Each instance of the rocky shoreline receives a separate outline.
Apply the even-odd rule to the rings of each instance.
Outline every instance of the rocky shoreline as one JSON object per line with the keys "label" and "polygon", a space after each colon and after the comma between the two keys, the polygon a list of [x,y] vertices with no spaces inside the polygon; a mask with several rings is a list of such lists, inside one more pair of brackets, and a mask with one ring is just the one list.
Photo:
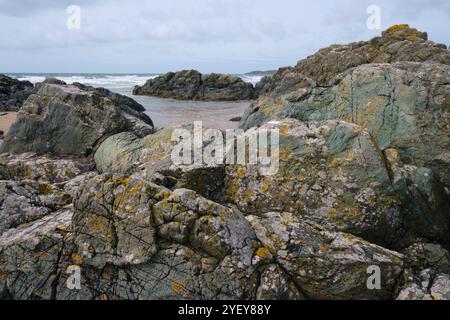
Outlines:
{"label": "rocky shoreline", "polygon": [[136,86],[133,91],[133,95],[146,95],[164,98],[170,98],[182,100],[219,101],[229,101],[252,100],[256,99],[259,95],[259,90],[257,85],[255,89],[252,84],[245,82],[238,76],[219,74],[214,73],[206,75],[203,75],[199,72],[195,70],[185,70],[177,72],[170,72],[164,75],[149,80],[142,86]]}
{"label": "rocky shoreline", "polygon": [[[191,133],[192,124],[156,130],[141,105],[130,98],[99,88],[49,81],[38,86],[23,104],[0,149],[0,299],[97,299],[101,300],[138,299],[253,299],[263,300],[348,299],[449,300],[450,293],[450,52],[446,46],[428,41],[426,34],[403,24],[391,28],[370,41],[326,48],[291,67],[281,69],[258,85],[261,95],[242,117],[240,125],[243,130],[280,130],[279,170],[272,176],[260,175],[258,164],[176,165],[170,160],[173,149],[172,134],[179,127]],[[229,98],[237,92],[210,86],[199,95],[198,82],[186,89],[186,79],[205,77],[189,70],[185,75],[173,75],[151,80],[137,91],[188,99]],[[68,286],[73,268],[80,271],[81,287],[76,289]],[[368,285],[370,270],[380,271],[379,283],[373,288]],[[253,86],[236,91],[255,97]]]}

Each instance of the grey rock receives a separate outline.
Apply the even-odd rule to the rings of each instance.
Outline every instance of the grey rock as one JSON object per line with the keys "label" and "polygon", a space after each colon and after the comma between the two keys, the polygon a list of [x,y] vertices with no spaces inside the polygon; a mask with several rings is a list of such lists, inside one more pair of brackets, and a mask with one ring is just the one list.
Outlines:
{"label": "grey rock", "polygon": [[20,81],[4,75],[0,75],[0,111],[18,111],[22,105],[25,100],[33,93],[34,87],[32,83],[28,81]]}
{"label": "grey rock", "polygon": [[[293,214],[272,212],[259,216],[247,216],[247,219],[251,224],[263,246],[271,253],[282,268],[291,276],[295,283],[305,294],[307,298],[314,299],[392,299],[394,296],[398,278],[403,268],[403,255],[372,244],[348,234],[327,231],[307,222],[297,219]],[[381,290],[370,290],[367,285],[369,276],[368,271],[369,266],[379,266],[382,276]]]}
{"label": "grey rock", "polygon": [[136,95],[146,95],[183,100],[225,101],[246,100],[251,100],[256,98],[254,89],[252,84],[244,82],[242,79],[236,76],[219,74],[211,73],[213,74],[203,75],[195,70],[184,70],[177,72],[170,72],[164,75],[148,80],[146,84],[142,86],[136,86],[132,93]]}

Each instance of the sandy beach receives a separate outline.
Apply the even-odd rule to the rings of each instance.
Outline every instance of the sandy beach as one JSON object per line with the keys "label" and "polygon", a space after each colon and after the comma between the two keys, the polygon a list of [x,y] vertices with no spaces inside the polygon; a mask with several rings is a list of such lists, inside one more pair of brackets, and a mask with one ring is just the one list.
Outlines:
{"label": "sandy beach", "polygon": [[9,130],[9,129],[14,122],[17,116],[17,112],[1,112],[0,115],[0,130],[4,132],[5,136]]}

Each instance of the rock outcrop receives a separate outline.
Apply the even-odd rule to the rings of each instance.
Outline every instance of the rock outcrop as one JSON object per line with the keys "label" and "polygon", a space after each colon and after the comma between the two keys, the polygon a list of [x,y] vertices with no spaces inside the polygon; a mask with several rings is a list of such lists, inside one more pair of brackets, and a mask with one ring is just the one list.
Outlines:
{"label": "rock outcrop", "polygon": [[0,111],[18,111],[22,105],[25,100],[33,93],[34,87],[32,83],[28,81],[21,81],[9,77],[4,75],[0,75]]}
{"label": "rock outcrop", "polygon": [[62,156],[70,155],[81,156],[86,156],[94,152],[100,143],[109,136],[124,131],[130,131],[140,136],[144,136],[153,132],[153,124],[150,118],[144,113],[145,108],[130,98],[113,93],[105,89],[96,89],[78,84],[68,85],[43,84],[36,93],[30,96],[19,111],[17,119],[6,136],[1,148],[1,152],[19,153],[32,152],[43,154],[47,153]]}
{"label": "rock outcrop", "polygon": [[177,72],[170,72],[164,75],[148,80],[146,84],[142,86],[136,86],[133,91],[133,95],[147,95],[165,98],[170,98],[182,100],[224,101],[248,100],[252,100],[256,98],[256,92],[252,84],[245,82],[237,76],[211,73],[213,74],[203,75],[195,70],[185,70]]}

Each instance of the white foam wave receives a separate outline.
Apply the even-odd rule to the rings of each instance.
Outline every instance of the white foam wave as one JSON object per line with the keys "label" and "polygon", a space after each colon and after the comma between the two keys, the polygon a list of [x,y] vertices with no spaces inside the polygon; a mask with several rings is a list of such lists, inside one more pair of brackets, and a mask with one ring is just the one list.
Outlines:
{"label": "white foam wave", "polygon": [[252,76],[244,75],[240,75],[240,77],[243,81],[251,83],[254,85],[255,85],[261,80],[263,76]]}

